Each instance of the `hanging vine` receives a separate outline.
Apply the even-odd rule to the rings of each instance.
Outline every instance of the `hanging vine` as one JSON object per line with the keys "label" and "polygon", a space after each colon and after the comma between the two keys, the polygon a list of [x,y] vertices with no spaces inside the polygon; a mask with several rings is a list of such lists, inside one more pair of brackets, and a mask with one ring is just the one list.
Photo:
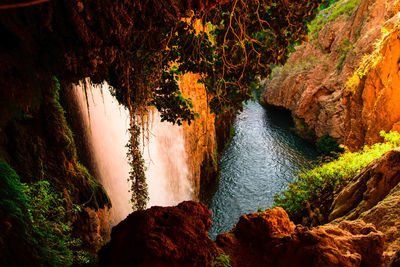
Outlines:
{"label": "hanging vine", "polygon": [[[80,1],[59,0],[1,12],[0,24],[4,41],[1,45],[0,58],[3,63],[0,68],[1,88],[13,88],[13,90],[1,90],[0,99],[11,99],[22,106],[27,105],[19,95],[34,94],[38,77],[48,82],[54,74],[64,83],[76,82],[87,77],[97,84],[107,81],[112,88],[112,93],[120,103],[128,107],[131,115],[129,151],[129,159],[132,169],[130,176],[132,183],[132,201],[136,209],[145,208],[147,197],[142,158],[139,147],[141,133],[145,133],[145,116],[153,106],[159,111],[162,119],[179,125],[185,122],[189,123],[197,116],[191,109],[191,100],[183,98],[178,85],[179,75],[189,72],[199,73],[209,95],[211,112],[218,113],[239,111],[243,108],[243,102],[252,98],[252,92],[262,78],[268,76],[272,65],[282,64],[295,45],[306,38],[306,23],[312,19],[319,4],[328,0],[141,0],[134,1],[118,0],[86,0]],[[193,25],[199,19],[208,31],[195,32]]]}

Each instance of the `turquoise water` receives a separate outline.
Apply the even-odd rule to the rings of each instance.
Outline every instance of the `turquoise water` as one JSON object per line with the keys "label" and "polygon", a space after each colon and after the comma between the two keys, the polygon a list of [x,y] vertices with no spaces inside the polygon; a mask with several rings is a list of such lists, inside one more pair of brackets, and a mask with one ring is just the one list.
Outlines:
{"label": "turquoise water", "polygon": [[298,171],[307,168],[311,167],[311,161],[318,157],[315,147],[304,141],[290,131],[293,122],[287,112],[266,108],[255,102],[249,102],[245,107],[242,113],[237,116],[234,122],[234,126],[236,133],[227,149],[224,153],[220,162],[221,174],[218,188],[212,200],[211,207],[213,225],[209,232],[210,238],[215,238],[217,234],[228,231],[237,223],[240,215],[251,212],[256,212],[259,206],[264,209],[270,207],[273,203],[274,194],[285,189],[288,182],[292,181]]}

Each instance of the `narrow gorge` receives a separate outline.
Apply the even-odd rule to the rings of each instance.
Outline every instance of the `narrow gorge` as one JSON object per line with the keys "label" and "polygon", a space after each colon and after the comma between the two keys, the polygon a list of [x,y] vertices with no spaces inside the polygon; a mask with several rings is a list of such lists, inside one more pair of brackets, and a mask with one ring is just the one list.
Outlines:
{"label": "narrow gorge", "polygon": [[0,5],[0,173],[0,266],[389,266],[400,266],[400,102],[400,0],[107,0],[103,1],[87,0],[5,0]]}

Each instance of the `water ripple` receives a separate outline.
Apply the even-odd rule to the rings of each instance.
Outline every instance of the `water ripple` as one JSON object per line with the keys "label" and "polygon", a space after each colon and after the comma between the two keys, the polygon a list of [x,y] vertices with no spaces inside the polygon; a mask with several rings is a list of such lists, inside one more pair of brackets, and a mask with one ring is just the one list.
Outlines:
{"label": "water ripple", "polygon": [[213,225],[209,233],[210,238],[215,238],[218,233],[229,231],[238,220],[239,216],[245,213],[257,211],[258,207],[266,208],[272,205],[274,194],[285,189],[288,182],[292,181],[299,170],[310,167],[310,163],[317,155],[314,147],[297,137],[288,129],[292,128],[290,117],[286,113],[265,109],[259,103],[249,102],[245,107],[243,112],[236,117],[234,124],[236,134],[227,150],[225,151],[221,160],[221,174],[219,187],[213,199],[211,206]]}

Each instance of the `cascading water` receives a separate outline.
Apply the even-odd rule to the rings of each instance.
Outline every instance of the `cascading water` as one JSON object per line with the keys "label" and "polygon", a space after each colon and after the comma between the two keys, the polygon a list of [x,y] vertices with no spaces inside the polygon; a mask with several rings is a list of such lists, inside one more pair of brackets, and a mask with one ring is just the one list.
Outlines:
{"label": "cascading water", "polygon": [[167,122],[161,122],[158,112],[155,111],[150,128],[150,135],[147,149],[145,149],[144,156],[147,168],[146,174],[149,190],[150,201],[149,206],[159,205],[164,206],[173,206],[185,200],[193,199],[193,187],[190,176],[185,149],[185,143],[183,135],[183,128]]}
{"label": "cascading water", "polygon": [[110,212],[110,225],[114,226],[126,217],[132,210],[130,202],[130,184],[128,180],[130,168],[126,158],[127,148],[125,147],[129,139],[129,112],[117,103],[110,93],[107,85],[103,84],[100,88],[93,88],[87,85],[87,102],[82,86],[75,87],[75,93],[79,103],[89,135],[87,140],[90,144],[93,158],[102,184],[109,195],[112,205]]}
{"label": "cascading water", "polygon": [[[132,210],[130,200],[130,184],[128,180],[130,168],[126,157],[127,151],[126,145],[129,139],[129,111],[118,104],[115,98],[111,95],[107,84],[103,84],[100,88],[93,88],[87,85],[87,100],[82,86],[76,86],[74,90],[89,133],[87,140],[90,144],[93,158],[102,184],[110,197],[112,205],[110,212],[110,225],[114,226],[126,217]],[[175,205],[184,200],[192,199],[193,191],[188,166],[182,127],[166,122],[161,122],[159,114],[155,111],[149,127],[149,138],[144,145],[144,154],[148,187],[150,200],[148,206],[166,206]]]}

